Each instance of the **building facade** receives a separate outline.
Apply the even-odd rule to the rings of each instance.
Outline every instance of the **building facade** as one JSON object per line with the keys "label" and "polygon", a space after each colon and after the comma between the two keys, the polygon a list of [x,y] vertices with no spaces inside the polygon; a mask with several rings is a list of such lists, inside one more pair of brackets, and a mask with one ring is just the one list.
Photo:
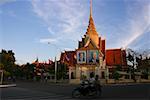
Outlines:
{"label": "building facade", "polygon": [[90,74],[91,73],[95,73],[93,74],[98,75],[103,79],[108,79],[109,77],[109,73],[115,66],[120,65],[123,67],[121,68],[125,68],[127,64],[126,59],[126,55],[125,50],[119,49],[110,49],[106,50],[106,40],[100,36],[96,30],[96,26],[95,26],[92,14],[92,3],[91,1],[90,11],[89,22],[86,33],[84,35],[81,41],[78,41],[78,48],[74,51],[65,51],[65,52],[61,54],[60,61],[67,64],[69,68],[69,78],[71,79],[73,75],[75,79],[81,79],[83,75],[84,77],[85,75],[88,79]]}

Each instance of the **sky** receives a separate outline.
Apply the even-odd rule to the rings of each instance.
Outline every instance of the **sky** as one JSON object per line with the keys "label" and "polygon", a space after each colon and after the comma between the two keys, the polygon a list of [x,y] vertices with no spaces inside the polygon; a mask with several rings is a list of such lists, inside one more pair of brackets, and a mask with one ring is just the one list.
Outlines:
{"label": "sky", "polygon": [[[89,20],[90,6],[90,0],[0,0],[0,49],[13,50],[15,53],[16,63],[21,64],[28,62],[33,62],[37,58],[42,62],[46,61],[50,59],[54,60],[55,55],[59,59],[60,53],[66,50],[73,50],[77,49],[78,45],[78,41],[82,38],[86,31],[88,24]],[[149,39],[150,35],[150,0],[93,0],[93,18],[95,23],[96,29],[100,36],[106,39],[106,49],[115,48],[130,48],[136,50],[140,49],[141,50],[150,49],[150,43]]]}

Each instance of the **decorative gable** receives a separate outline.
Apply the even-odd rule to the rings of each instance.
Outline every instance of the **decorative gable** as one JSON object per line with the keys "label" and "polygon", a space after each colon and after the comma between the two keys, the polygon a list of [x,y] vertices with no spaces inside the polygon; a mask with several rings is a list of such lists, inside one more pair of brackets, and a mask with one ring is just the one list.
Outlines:
{"label": "decorative gable", "polygon": [[98,49],[98,48],[93,41],[89,38],[84,46],[85,47],[89,49]]}

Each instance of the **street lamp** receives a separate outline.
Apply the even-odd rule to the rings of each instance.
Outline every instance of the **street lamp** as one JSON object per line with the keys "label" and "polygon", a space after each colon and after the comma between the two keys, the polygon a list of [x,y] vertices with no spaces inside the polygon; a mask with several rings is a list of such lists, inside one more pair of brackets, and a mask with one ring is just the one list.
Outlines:
{"label": "street lamp", "polygon": [[55,84],[57,81],[57,61],[55,56]]}
{"label": "street lamp", "polygon": [[[57,60],[55,55],[55,84],[57,81]],[[47,43],[50,44],[51,44],[61,51],[62,50],[55,45],[49,42]]]}
{"label": "street lamp", "polygon": [[0,84],[1,86],[3,82],[3,70],[0,70],[1,75]]}

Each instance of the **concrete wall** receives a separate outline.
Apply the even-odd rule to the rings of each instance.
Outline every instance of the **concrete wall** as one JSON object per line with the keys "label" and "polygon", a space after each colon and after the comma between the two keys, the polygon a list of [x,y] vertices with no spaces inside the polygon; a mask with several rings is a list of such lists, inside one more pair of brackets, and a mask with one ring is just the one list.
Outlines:
{"label": "concrete wall", "polygon": [[69,82],[71,84],[80,84],[80,79],[70,79]]}

